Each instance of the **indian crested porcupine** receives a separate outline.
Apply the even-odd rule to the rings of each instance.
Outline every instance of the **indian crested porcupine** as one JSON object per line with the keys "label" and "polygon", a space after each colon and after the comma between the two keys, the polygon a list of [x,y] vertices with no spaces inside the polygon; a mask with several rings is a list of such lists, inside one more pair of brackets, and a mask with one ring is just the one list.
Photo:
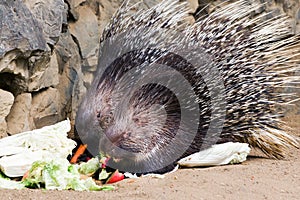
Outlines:
{"label": "indian crested porcupine", "polygon": [[231,141],[248,143],[251,147],[258,148],[268,156],[281,159],[290,147],[298,145],[297,140],[286,132],[287,128],[281,120],[281,114],[277,108],[282,105],[289,105],[295,98],[291,93],[283,92],[280,88],[294,85],[298,78],[294,73],[298,69],[300,48],[299,36],[294,36],[290,33],[289,24],[284,16],[266,19],[264,14],[257,12],[265,5],[242,0],[225,5],[190,25],[185,20],[189,12],[188,4],[167,0],[153,7],[137,10],[137,4],[133,5],[125,2],[114,16],[104,32],[101,40],[98,67],[93,83],[77,112],[75,126],[83,142],[88,144],[90,152],[96,154],[100,152],[111,158],[108,163],[112,168],[136,173],[163,172],[170,170],[179,159],[215,144]]}

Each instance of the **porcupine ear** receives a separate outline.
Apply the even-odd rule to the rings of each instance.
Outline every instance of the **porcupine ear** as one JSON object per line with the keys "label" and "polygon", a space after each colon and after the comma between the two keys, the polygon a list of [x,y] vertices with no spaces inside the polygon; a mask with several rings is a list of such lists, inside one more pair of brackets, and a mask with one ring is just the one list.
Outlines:
{"label": "porcupine ear", "polygon": [[[298,147],[297,139],[286,132],[290,130],[281,119],[281,114],[274,106],[290,105],[296,99],[294,94],[283,88],[295,86],[296,81],[300,80],[299,76],[294,73],[299,70],[300,56],[300,36],[292,36],[290,27],[286,16],[280,16],[267,19],[266,14],[260,13],[264,8],[264,4],[252,3],[249,1],[241,0],[216,10],[205,19],[199,20],[195,25],[190,28],[189,33],[206,48],[208,52],[213,52],[215,63],[223,63],[218,67],[223,75],[227,94],[233,93],[233,95],[226,95],[227,102],[234,102],[234,104],[228,106],[227,117],[231,122],[235,122],[235,125],[225,122],[224,129],[224,135],[232,136],[233,132],[238,141],[243,141],[248,143],[253,147],[257,147],[270,157],[281,158],[288,152],[292,146]],[[231,74],[228,69],[230,70],[238,75]],[[240,91],[241,95],[237,96]]]}

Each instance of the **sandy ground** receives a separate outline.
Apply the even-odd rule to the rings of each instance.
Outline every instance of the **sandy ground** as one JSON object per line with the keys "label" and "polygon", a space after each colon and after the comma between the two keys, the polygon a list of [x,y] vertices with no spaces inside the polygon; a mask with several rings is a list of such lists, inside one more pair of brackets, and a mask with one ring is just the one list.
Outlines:
{"label": "sandy ground", "polygon": [[[112,191],[90,192],[62,191],[51,191],[27,189],[23,190],[0,190],[0,199],[46,199],[50,200],[59,199],[145,199],[290,199],[300,199],[300,149],[293,149],[291,155],[284,160],[276,160],[253,156],[249,157],[247,161],[242,164],[206,168],[180,169],[174,173],[167,175],[164,179],[160,179],[147,177],[136,179],[127,179],[115,184],[116,190]],[[300,120],[293,117],[286,119],[290,125],[295,128],[297,136],[300,136]]]}

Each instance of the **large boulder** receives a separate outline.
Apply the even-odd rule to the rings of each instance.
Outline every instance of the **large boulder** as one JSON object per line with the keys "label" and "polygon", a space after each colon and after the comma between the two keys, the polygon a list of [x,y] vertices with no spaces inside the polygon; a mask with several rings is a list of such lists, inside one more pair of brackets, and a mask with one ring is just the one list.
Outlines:
{"label": "large boulder", "polygon": [[7,136],[7,127],[6,118],[10,112],[12,106],[14,102],[14,97],[11,93],[0,89],[0,138]]}
{"label": "large boulder", "polygon": [[10,136],[11,135],[34,129],[35,127],[33,123],[32,119],[30,115],[30,112],[32,104],[32,97],[31,93],[24,93],[19,95],[15,98],[15,99],[14,103],[8,116],[7,117],[7,132]]}

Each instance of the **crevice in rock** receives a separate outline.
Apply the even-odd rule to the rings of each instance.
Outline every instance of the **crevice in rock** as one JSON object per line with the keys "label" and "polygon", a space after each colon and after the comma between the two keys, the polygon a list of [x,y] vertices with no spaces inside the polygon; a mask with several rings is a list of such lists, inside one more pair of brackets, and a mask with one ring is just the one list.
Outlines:
{"label": "crevice in rock", "polygon": [[33,98],[37,95],[43,92],[48,90],[49,88],[53,88],[54,90],[54,87],[50,86],[52,87],[46,87],[41,89],[37,91],[32,91],[31,93]]}
{"label": "crevice in rock", "polygon": [[84,1],[80,3],[79,6],[89,5],[88,4],[88,2],[86,1]]}
{"label": "crevice in rock", "polygon": [[70,3],[66,0],[64,0],[64,3],[68,6],[67,17],[67,21],[69,22],[73,22],[77,21],[77,17],[75,16],[74,15],[71,11],[71,7]]}
{"label": "crevice in rock", "polygon": [[15,96],[16,96],[27,90],[26,86],[26,82],[22,76],[18,74],[11,74],[13,73],[3,72],[5,73],[0,73],[0,89],[2,89],[10,92]]}
{"label": "crevice in rock", "polygon": [[81,59],[83,59],[82,53],[78,39],[73,35],[71,33],[71,36],[73,40],[76,44],[77,45],[80,56]]}
{"label": "crevice in rock", "polygon": [[[47,44],[50,49],[52,55],[53,52],[55,47],[55,45],[48,43]],[[49,38],[53,40],[56,38],[51,38],[51,37]],[[58,40],[58,39],[57,38],[57,40]],[[57,44],[57,41],[56,42]]]}

